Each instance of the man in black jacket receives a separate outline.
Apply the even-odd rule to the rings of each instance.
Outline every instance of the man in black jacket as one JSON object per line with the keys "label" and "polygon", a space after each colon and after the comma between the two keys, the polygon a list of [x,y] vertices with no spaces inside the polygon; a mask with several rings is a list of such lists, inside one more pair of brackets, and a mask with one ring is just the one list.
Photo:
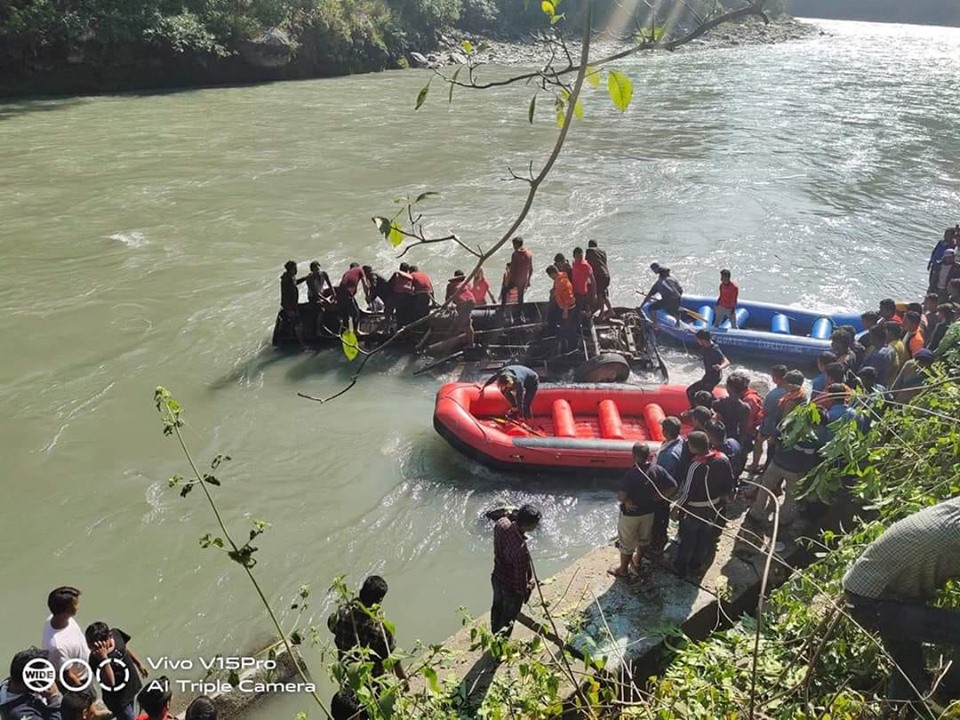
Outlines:
{"label": "man in black jacket", "polygon": [[729,459],[718,451],[711,449],[708,436],[704,432],[696,431],[688,436],[687,442],[692,458],[675,503],[680,513],[680,541],[674,568],[677,574],[683,576],[700,570],[707,560],[715,542],[715,526],[720,518],[721,511],[734,487],[734,478]]}

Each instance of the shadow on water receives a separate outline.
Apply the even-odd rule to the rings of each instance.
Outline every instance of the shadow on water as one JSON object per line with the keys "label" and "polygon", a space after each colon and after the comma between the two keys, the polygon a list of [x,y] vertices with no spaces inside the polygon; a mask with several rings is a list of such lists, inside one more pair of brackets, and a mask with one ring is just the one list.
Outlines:
{"label": "shadow on water", "polygon": [[408,479],[430,479],[451,488],[467,491],[485,493],[500,493],[504,491],[532,496],[555,495],[601,495],[608,498],[611,489],[619,488],[620,475],[606,476],[593,476],[584,472],[557,474],[500,471],[489,468],[461,454],[436,433],[432,432],[417,439],[404,468],[404,476]]}
{"label": "shadow on water", "polygon": [[210,392],[217,392],[252,380],[262,373],[271,366],[296,355],[297,353],[289,353],[278,350],[269,345],[261,345],[254,355],[245,361],[240,362],[229,372],[209,384]]}
{"label": "shadow on water", "polygon": [[5,101],[0,98],[0,121],[12,119],[24,115],[41,112],[47,112],[67,109],[81,105],[85,103],[84,98],[70,97],[63,98],[46,98]]}

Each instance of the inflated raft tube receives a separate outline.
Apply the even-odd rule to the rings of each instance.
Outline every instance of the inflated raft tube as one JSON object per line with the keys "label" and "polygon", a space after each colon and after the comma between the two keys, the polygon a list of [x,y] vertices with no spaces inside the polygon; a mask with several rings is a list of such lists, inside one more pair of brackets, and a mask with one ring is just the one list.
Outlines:
{"label": "inflated raft tube", "polygon": [[[619,474],[632,465],[632,446],[639,441],[646,442],[656,451],[663,439],[660,421],[667,416],[678,416],[689,407],[684,386],[661,385],[648,387],[618,384],[541,384],[532,406],[533,418],[525,422],[505,419],[509,404],[494,386],[481,393],[477,384],[449,383],[437,392],[433,426],[452,446],[469,457],[490,467],[556,474],[574,472],[591,475]],[[691,428],[686,424],[681,430],[685,435]],[[717,397],[726,394],[718,388]]]}
{"label": "inflated raft tube", "polygon": [[[814,367],[819,354],[830,349],[830,335],[835,327],[848,324],[858,332],[862,330],[859,314],[851,313],[826,314],[820,311],[810,311],[789,306],[758,302],[744,301],[738,304],[738,329],[730,328],[726,322],[719,327],[710,328],[714,340],[726,354],[744,359],[808,367]],[[695,333],[698,328],[696,322],[687,322],[688,316],[682,317],[680,327],[676,326],[676,319],[661,311],[652,318],[660,335],[692,350],[696,347]],[[714,310],[715,298],[683,295],[682,307],[703,314],[704,307]],[[739,322],[741,310],[747,313],[743,323]]]}

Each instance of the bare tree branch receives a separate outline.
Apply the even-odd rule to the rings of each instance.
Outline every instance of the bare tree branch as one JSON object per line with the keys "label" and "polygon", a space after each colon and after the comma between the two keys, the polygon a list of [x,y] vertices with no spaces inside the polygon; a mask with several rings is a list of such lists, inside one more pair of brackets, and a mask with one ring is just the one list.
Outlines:
{"label": "bare tree branch", "polygon": [[[624,50],[594,61],[593,66],[598,67],[645,51],[656,50],[673,51],[691,42],[720,25],[749,17],[758,17],[768,24],[770,21],[764,9],[767,0],[755,0],[748,5],[722,14],[708,21],[702,23],[686,34],[674,40],[660,41],[644,41]],[[567,66],[549,73],[545,72],[550,64],[541,70],[521,74],[502,80],[483,82],[476,82],[472,70],[475,65],[471,65],[468,82],[455,80],[438,70],[434,71],[444,82],[465,88],[480,90],[507,86],[537,78],[542,78],[551,84],[559,84],[561,76],[580,71],[580,67],[570,62]],[[551,63],[556,51],[552,49]]]}
{"label": "bare tree branch", "polygon": [[[584,26],[584,36],[582,44],[579,71],[568,101],[563,124],[553,148],[546,162],[540,171],[530,182],[526,199],[518,215],[496,243],[479,257],[477,262],[469,274],[465,277],[464,282],[472,281],[487,260],[495,254],[509,241],[513,238],[528,216],[540,188],[552,170],[565,144],[574,119],[576,104],[582,90],[589,58],[590,42],[590,25],[588,21]],[[356,385],[359,378],[370,359],[394,344],[414,329],[423,325],[453,304],[455,297],[451,298],[422,318],[405,326],[377,347],[371,350],[364,357],[347,386],[329,397],[319,398],[298,393],[301,397],[323,403],[340,397]],[[588,2],[587,19],[591,13],[592,2]]]}

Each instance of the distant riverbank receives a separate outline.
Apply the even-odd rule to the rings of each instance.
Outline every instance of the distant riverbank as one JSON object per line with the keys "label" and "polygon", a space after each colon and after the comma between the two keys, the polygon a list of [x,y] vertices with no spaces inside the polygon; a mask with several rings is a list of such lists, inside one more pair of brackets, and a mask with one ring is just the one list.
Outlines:
{"label": "distant riverbank", "polygon": [[[97,94],[136,90],[152,90],[250,84],[262,82],[330,77],[410,67],[433,68],[467,62],[459,43],[468,38],[477,47],[482,41],[487,48],[476,57],[484,63],[506,65],[541,65],[544,61],[542,45],[534,41],[498,41],[453,29],[400,42],[377,34],[355,35],[334,43],[326,29],[311,26],[294,35],[274,28],[253,40],[242,42],[234,53],[206,52],[195,49],[174,49],[158,44],[125,44],[106,49],[91,43],[79,45],[67,51],[18,56],[12,52],[0,53],[0,97]],[[820,32],[816,26],[784,18],[768,25],[752,21],[722,26],[685,46],[683,50],[779,43],[803,39]],[[599,39],[593,42],[597,57],[630,47],[630,42]]]}
{"label": "distant riverbank", "polygon": [[[441,36],[438,50],[420,58],[411,57],[411,65],[426,67],[437,67],[465,63],[466,59],[460,47],[460,42],[465,39],[477,46],[482,42],[487,45],[486,49],[478,54],[478,59],[485,63],[503,65],[542,65],[545,59],[543,45],[533,40],[503,42],[463,33],[453,32]],[[683,47],[679,51],[726,48],[741,46],[774,44],[801,40],[825,33],[817,26],[790,18],[785,18],[766,24],[756,20],[721,26]],[[592,44],[592,57],[600,57],[616,53],[632,46],[632,42],[598,38]],[[579,52],[579,42],[571,45],[571,52]]]}

